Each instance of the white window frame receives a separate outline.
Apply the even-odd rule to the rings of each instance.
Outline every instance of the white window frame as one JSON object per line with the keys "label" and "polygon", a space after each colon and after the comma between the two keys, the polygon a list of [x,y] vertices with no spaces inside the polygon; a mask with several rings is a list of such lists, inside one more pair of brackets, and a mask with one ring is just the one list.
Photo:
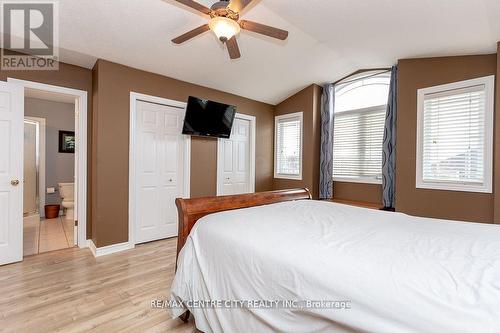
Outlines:
{"label": "white window frame", "polygon": [[[381,164],[380,176],[374,177],[344,177],[340,176],[340,177],[333,176],[332,178],[334,182],[345,182],[349,183],[370,184],[382,185],[383,179],[382,170],[382,166]],[[381,76],[391,71],[386,70],[380,71],[375,70],[371,71],[365,72],[355,75],[353,75],[336,84],[341,85],[348,83],[353,83],[359,80],[363,80],[370,77],[377,76]],[[361,114],[367,112],[372,112],[381,110],[383,108],[387,109],[387,103],[384,104],[366,107],[359,108],[337,112],[336,112],[334,120],[339,114],[357,114],[355,113]],[[388,75],[389,81],[389,87],[390,85],[390,75]],[[383,144],[380,149],[383,153]],[[353,89],[360,88],[358,87]]]}
{"label": "white window frame", "polygon": [[[303,160],[303,112],[297,112],[295,113],[285,114],[283,115],[275,116],[275,125],[274,129],[275,134],[274,155],[274,178],[279,179],[302,180]],[[278,153],[277,155],[278,147],[278,124],[280,121],[289,119],[290,121],[295,120],[298,116],[300,123],[300,153],[299,174],[297,175],[286,174],[278,173]]]}
{"label": "white window frame", "polygon": [[[375,177],[337,177],[333,176],[333,182],[347,182],[351,183],[370,184],[375,184],[382,185],[382,169],[379,178]],[[383,109],[386,110],[387,104],[382,105],[364,108],[359,109],[355,109],[347,111],[343,111],[335,115],[335,118],[341,114],[361,114],[379,111]],[[383,150],[383,147],[380,148]]]}
{"label": "white window frame", "polygon": [[[423,189],[427,189],[468,192],[483,193],[492,193],[493,173],[493,149],[494,127],[494,103],[495,75],[485,77],[456,82],[417,90],[417,142],[416,165],[416,188]],[[484,184],[473,184],[453,182],[431,182],[423,180],[423,137],[424,103],[426,95],[446,92],[452,90],[468,88],[480,85],[485,85],[485,140],[484,145],[485,149],[484,154]]]}

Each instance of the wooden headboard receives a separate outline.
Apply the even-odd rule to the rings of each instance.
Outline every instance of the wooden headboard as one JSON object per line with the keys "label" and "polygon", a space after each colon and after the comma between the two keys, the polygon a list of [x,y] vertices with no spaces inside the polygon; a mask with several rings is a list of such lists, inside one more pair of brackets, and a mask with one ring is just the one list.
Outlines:
{"label": "wooden headboard", "polygon": [[199,219],[207,215],[218,212],[237,209],[270,204],[287,201],[311,199],[311,194],[307,188],[301,189],[283,190],[277,191],[263,192],[248,194],[226,196],[186,199],[176,198],[176,205],[178,210],[179,220],[177,255],[183,247],[192,228]]}

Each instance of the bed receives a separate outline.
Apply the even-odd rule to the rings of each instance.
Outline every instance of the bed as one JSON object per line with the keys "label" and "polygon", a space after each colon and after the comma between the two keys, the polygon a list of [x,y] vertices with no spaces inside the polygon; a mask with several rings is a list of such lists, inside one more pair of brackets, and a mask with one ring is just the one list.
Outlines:
{"label": "bed", "polygon": [[[309,191],[303,189],[214,198],[176,200],[179,211],[179,249],[176,275],[171,288],[172,300],[182,305],[172,309],[174,317],[192,314],[198,329],[207,332],[500,332],[500,226],[423,218],[321,201],[310,200]],[[238,300],[246,301],[245,305],[233,302]],[[205,302],[188,303],[192,300]]]}

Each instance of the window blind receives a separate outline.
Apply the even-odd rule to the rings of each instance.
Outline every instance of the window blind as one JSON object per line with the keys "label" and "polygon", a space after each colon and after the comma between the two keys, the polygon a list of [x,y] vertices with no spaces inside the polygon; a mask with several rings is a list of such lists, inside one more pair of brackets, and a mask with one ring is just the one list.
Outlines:
{"label": "window blind", "polygon": [[372,108],[336,113],[334,124],[334,136],[333,171],[334,179],[340,180],[347,179],[371,180],[376,181],[381,179],[383,137],[386,106],[380,106]]}
{"label": "window blind", "polygon": [[422,182],[436,182],[466,184],[483,184],[485,180],[485,97],[485,85],[481,85],[472,87],[447,91],[433,94],[425,95],[423,107],[422,142]]}
{"label": "window blind", "polygon": [[300,116],[292,116],[294,117],[289,117],[277,119],[276,126],[277,149],[276,154],[276,165],[277,163],[276,173],[283,175],[294,175],[296,176],[300,175],[301,145],[301,130],[302,125]]}

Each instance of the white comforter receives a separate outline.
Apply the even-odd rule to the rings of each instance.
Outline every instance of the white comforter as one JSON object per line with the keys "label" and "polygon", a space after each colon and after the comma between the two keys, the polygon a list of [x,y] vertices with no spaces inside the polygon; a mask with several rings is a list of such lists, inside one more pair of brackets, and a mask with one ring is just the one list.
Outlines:
{"label": "white comforter", "polygon": [[[172,297],[176,300],[302,300],[351,301],[351,309],[318,309],[308,308],[270,309],[253,307],[249,309],[191,308],[198,328],[205,332],[399,332],[469,332],[473,333],[500,332],[500,226],[412,217],[404,214],[378,211],[325,202],[303,200],[225,212],[209,215],[198,221],[180,254],[178,270],[172,286]],[[184,310],[174,310],[174,316],[180,315]]]}

